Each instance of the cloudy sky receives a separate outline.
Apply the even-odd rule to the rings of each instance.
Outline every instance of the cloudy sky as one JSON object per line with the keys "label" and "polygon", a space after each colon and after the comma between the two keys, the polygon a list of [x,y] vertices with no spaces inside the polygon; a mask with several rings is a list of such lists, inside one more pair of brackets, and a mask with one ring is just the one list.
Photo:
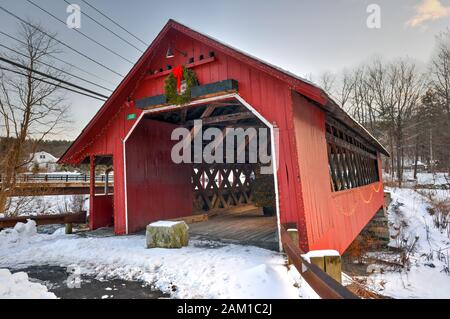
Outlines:
{"label": "cloudy sky", "polygon": [[[146,43],[150,43],[170,17],[193,28],[301,76],[316,76],[325,71],[338,72],[344,68],[354,66],[368,60],[375,55],[381,55],[388,59],[403,56],[411,57],[424,65],[428,62],[433,51],[436,35],[450,25],[450,0],[289,0],[209,0],[205,1],[141,0],[85,0],[118,22]],[[80,51],[87,53],[119,73],[126,74],[133,65],[91,42],[40,10],[26,0],[0,0],[0,6],[21,17],[42,23],[47,29],[58,33],[58,37]],[[73,140],[101,106],[100,102],[68,93],[74,122],[63,137]],[[109,47],[133,62],[139,58],[140,52],[116,38],[82,15],[81,22],[81,31]],[[92,72],[110,82],[98,81],[114,89],[121,78],[70,52],[66,52],[61,58]],[[101,17],[81,0],[69,0],[81,7],[82,11],[94,17],[143,50],[145,46]],[[62,0],[31,0],[64,21],[67,17],[67,3]],[[17,20],[0,10],[0,30],[15,35],[17,28]],[[15,46],[14,41],[0,34],[0,44]],[[95,81],[93,77],[73,70],[73,72]],[[380,20],[376,14],[379,10]]]}

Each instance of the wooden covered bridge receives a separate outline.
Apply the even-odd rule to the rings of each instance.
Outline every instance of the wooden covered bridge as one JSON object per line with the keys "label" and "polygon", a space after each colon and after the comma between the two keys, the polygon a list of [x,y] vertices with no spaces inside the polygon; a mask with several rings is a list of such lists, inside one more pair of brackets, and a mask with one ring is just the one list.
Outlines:
{"label": "wooden covered bridge", "polygon": [[[193,30],[171,19],[122,82],[59,161],[71,164],[91,163],[90,228],[113,226],[116,234],[126,234],[140,231],[152,221],[177,218],[213,212],[217,215],[204,223],[192,225],[191,231],[219,238],[233,232],[235,240],[278,240],[281,225],[295,225],[299,234],[299,244],[303,251],[333,249],[343,253],[368,222],[383,205],[380,155],[388,153],[367,131],[347,114],[321,89],[305,80]],[[268,128],[274,197],[275,217],[265,217],[258,209],[246,210],[254,201],[255,173],[262,163],[208,163],[201,161],[190,163],[175,163],[170,155],[177,141],[173,139],[174,129],[184,127],[195,134],[194,124],[195,120],[202,120],[203,130],[213,127],[223,131],[229,127]],[[95,189],[95,167],[101,163],[114,169],[114,194],[98,194]],[[176,98],[188,94],[183,101],[174,104],[167,78],[176,79]],[[249,136],[243,146],[237,144],[234,155],[249,148]]]}

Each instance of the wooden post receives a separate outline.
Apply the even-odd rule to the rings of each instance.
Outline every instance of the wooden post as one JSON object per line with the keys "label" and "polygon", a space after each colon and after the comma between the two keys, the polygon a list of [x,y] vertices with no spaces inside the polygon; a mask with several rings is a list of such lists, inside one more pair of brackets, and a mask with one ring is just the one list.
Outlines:
{"label": "wooden post", "polygon": [[341,265],[341,257],[339,256],[325,256],[324,258],[325,270],[328,275],[338,282],[341,283],[342,272]]}
{"label": "wooden post", "polygon": [[90,159],[90,202],[89,200],[90,210],[89,225],[91,230],[93,230],[94,224],[94,214],[95,214],[94,210],[95,190],[95,156],[91,154]]}
{"label": "wooden post", "polygon": [[342,273],[341,264],[341,256],[334,254],[328,254],[330,255],[320,253],[314,256],[314,252],[309,258],[311,263],[317,266],[325,272],[332,278],[341,284],[341,277]]}
{"label": "wooden post", "polygon": [[317,266],[322,270],[325,271],[325,266],[324,257],[322,256],[318,257],[311,257],[309,258],[311,263]]}
{"label": "wooden post", "polygon": [[[299,247],[299,241],[298,230],[294,228],[291,228],[287,230],[287,231],[294,244],[298,247]],[[288,265],[289,265],[293,264],[288,255]]]}
{"label": "wooden post", "polygon": [[66,223],[65,226],[65,234],[72,234],[73,231],[72,226],[73,226],[72,223]]}

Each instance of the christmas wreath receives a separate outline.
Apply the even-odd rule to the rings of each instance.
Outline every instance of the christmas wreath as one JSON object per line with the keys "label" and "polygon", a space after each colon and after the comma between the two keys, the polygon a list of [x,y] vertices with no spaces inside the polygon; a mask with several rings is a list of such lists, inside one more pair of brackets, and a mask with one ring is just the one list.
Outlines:
{"label": "christmas wreath", "polygon": [[[166,99],[169,104],[179,105],[188,104],[191,100],[191,87],[198,85],[198,82],[195,73],[191,70],[185,67],[177,66],[170,75],[166,78],[164,87]],[[186,86],[184,91],[181,90],[182,81],[184,81]]]}

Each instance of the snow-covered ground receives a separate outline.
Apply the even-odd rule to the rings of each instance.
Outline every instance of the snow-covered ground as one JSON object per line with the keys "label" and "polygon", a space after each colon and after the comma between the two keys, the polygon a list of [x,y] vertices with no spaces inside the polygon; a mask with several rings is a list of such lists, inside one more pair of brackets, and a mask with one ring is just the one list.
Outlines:
{"label": "snow-covered ground", "polygon": [[[433,173],[422,172],[418,172],[417,176],[417,180],[414,180],[414,174],[413,170],[405,170],[403,173],[403,180],[408,183],[409,182],[413,182],[413,185],[433,185],[437,186],[446,185],[450,184],[450,178],[448,173],[439,172]],[[383,173],[383,177],[384,181],[392,181],[392,177],[389,174]]]}
{"label": "snow-covered ground", "polygon": [[63,231],[58,231],[53,235],[37,234],[32,222],[27,223],[0,232],[0,268],[18,269],[38,265],[50,265],[74,268],[81,274],[92,275],[100,279],[118,278],[128,280],[140,280],[150,284],[159,290],[176,298],[317,298],[317,296],[303,280],[294,267],[288,270],[285,258],[282,254],[255,247],[219,243],[208,241],[191,240],[189,246],[181,249],[145,249],[145,236],[141,235],[130,236],[94,238],[85,238],[75,235],[65,235]]}
{"label": "snow-covered ground", "polygon": [[[417,174],[417,184],[420,185],[438,185],[449,184],[450,182],[450,178],[447,173],[433,173],[435,174],[422,172]],[[407,180],[413,180],[414,175],[413,171],[409,170],[404,172],[404,179]]]}
{"label": "snow-covered ground", "polygon": [[[450,298],[450,239],[447,231],[435,227],[433,219],[428,210],[430,204],[427,194],[432,193],[437,200],[450,200],[450,190],[420,190],[392,188],[388,188],[392,195],[392,202],[389,208],[388,215],[391,238],[390,246],[400,248],[408,253],[409,261],[404,268],[384,265],[370,265],[375,274],[369,276],[368,286],[384,295],[396,298]],[[388,254],[376,253],[377,258],[402,264],[399,254]]]}
{"label": "snow-covered ground", "polygon": [[30,282],[28,276],[25,272],[17,272],[12,274],[8,269],[0,269],[0,299],[18,299],[16,298],[25,299],[54,299],[57,297],[52,293],[47,291],[47,287],[39,283]]}
{"label": "snow-covered ground", "polygon": [[34,196],[12,197],[11,200],[11,204],[8,210],[8,213],[14,213],[16,210],[18,216],[33,216],[47,214],[60,214],[70,212],[74,209],[79,209],[73,206],[79,206],[78,200],[83,200],[82,206],[85,211],[89,212],[89,195],[52,195],[50,196]]}

